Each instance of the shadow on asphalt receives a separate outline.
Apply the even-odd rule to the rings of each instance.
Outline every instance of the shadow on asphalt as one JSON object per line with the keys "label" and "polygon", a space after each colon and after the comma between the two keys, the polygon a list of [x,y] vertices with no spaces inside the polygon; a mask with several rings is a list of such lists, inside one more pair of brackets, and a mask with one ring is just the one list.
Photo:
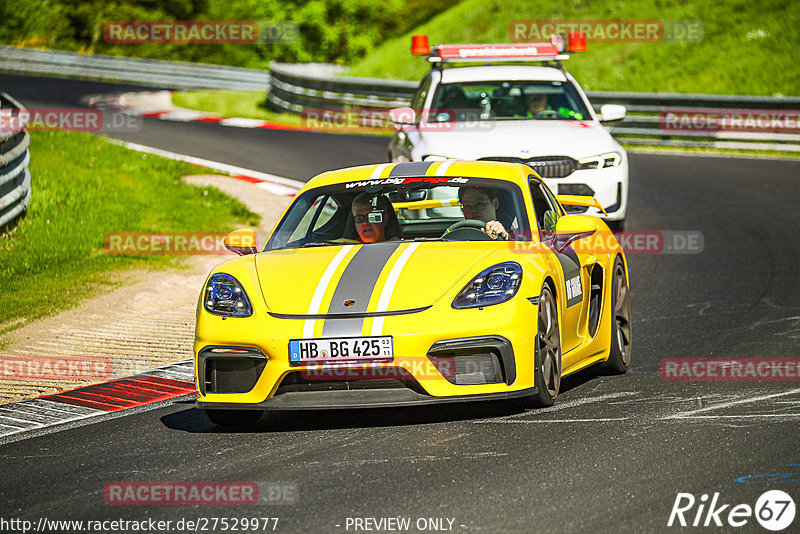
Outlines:
{"label": "shadow on asphalt", "polygon": [[[505,401],[493,401],[409,407],[332,410],[285,411],[265,412],[254,426],[239,428],[217,426],[208,419],[202,410],[192,407],[163,416],[160,421],[169,429],[193,433],[262,433],[381,427],[417,425],[502,417],[521,413],[526,410],[524,401],[516,399]],[[562,379],[561,388],[562,394],[595,380],[596,376],[588,371]],[[194,401],[179,401],[178,405],[193,405]]]}

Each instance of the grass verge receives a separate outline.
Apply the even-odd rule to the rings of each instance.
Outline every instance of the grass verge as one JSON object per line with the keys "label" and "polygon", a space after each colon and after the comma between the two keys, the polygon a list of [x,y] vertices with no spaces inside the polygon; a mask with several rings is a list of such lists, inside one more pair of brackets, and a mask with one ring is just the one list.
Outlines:
{"label": "grass verge", "polygon": [[[345,124],[339,126],[332,121],[306,121],[299,115],[284,113],[276,113],[265,108],[266,96],[264,92],[250,91],[240,91],[201,90],[176,92],[172,93],[172,101],[174,105],[189,109],[218,114],[224,117],[239,117],[266,120],[280,124],[299,127],[306,131],[328,133],[387,136],[391,136],[392,132],[387,130],[349,127]],[[315,123],[324,126],[324,128],[316,128]]]}
{"label": "grass verge", "polygon": [[267,120],[284,124],[296,126],[301,126],[301,117],[297,115],[273,112],[266,107],[266,91],[205,90],[200,91],[179,91],[172,94],[173,104],[180,107],[219,114],[225,117],[240,117]]}
{"label": "grass verge", "polygon": [[513,20],[698,20],[703,24],[704,34],[701,42],[607,43],[589,41],[588,53],[574,54],[565,66],[586,90],[698,93],[752,95],[800,95],[800,78],[796,74],[794,48],[785,44],[800,41],[800,4],[791,0],[730,0],[725,2],[654,0],[638,0],[634,2],[582,2],[566,3],[554,0],[509,0],[489,2],[482,0],[463,0],[457,4],[403,35],[383,43],[350,70],[349,75],[400,79],[419,80],[430,67],[426,60],[409,55],[410,35],[428,34],[432,45],[444,43],[506,43],[511,41],[510,26]]}
{"label": "grass verge", "polygon": [[34,320],[71,308],[99,293],[107,291],[122,284],[127,270],[177,268],[183,264],[179,256],[134,256],[105,254],[103,248],[104,236],[110,232],[151,232],[173,231],[224,232],[236,225],[256,225],[259,218],[238,201],[223,194],[215,188],[190,186],[180,179],[184,175],[197,173],[196,167],[156,156],[137,153],[86,133],[32,133],[31,149],[32,198],[27,215],[14,229],[0,237],[0,335]]}

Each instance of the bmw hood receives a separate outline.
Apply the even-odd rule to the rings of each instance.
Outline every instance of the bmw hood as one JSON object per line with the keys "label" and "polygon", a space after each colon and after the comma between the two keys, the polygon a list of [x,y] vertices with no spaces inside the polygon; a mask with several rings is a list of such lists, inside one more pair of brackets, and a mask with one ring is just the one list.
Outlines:
{"label": "bmw hood", "polygon": [[608,131],[598,123],[587,121],[545,120],[509,120],[459,125],[452,131],[421,132],[422,143],[417,147],[420,155],[435,155],[458,159],[476,160],[485,157],[497,156],[527,158],[542,156],[562,155],[579,159],[621,149]]}
{"label": "bmw hood", "polygon": [[483,268],[503,260],[492,262],[489,256],[509,251],[506,243],[490,242],[444,242],[426,243],[389,242],[366,245],[329,246],[302,249],[289,249],[265,252],[256,255],[255,263],[261,291],[270,312],[289,315],[343,314],[405,310],[430,306],[452,289],[458,291]]}

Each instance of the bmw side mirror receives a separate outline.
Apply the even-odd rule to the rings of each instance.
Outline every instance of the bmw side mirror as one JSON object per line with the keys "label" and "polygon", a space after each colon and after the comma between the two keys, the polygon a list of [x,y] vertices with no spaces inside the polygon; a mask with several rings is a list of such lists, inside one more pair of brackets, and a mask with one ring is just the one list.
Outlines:
{"label": "bmw side mirror", "polygon": [[414,109],[409,107],[402,108],[394,108],[389,111],[389,119],[398,126],[415,124],[416,120],[416,115]]}
{"label": "bmw side mirror", "polygon": [[621,120],[625,118],[626,114],[626,107],[622,105],[612,104],[603,104],[600,109],[600,122],[609,122]]}

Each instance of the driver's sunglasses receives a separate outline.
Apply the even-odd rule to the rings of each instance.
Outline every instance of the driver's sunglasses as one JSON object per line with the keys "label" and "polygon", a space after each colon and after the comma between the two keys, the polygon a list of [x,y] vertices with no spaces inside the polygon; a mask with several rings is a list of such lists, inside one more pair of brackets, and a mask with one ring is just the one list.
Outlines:
{"label": "driver's sunglasses", "polygon": [[469,203],[460,202],[459,204],[462,209],[466,211],[473,212],[482,210],[488,203],[490,199],[485,199],[480,201]]}

